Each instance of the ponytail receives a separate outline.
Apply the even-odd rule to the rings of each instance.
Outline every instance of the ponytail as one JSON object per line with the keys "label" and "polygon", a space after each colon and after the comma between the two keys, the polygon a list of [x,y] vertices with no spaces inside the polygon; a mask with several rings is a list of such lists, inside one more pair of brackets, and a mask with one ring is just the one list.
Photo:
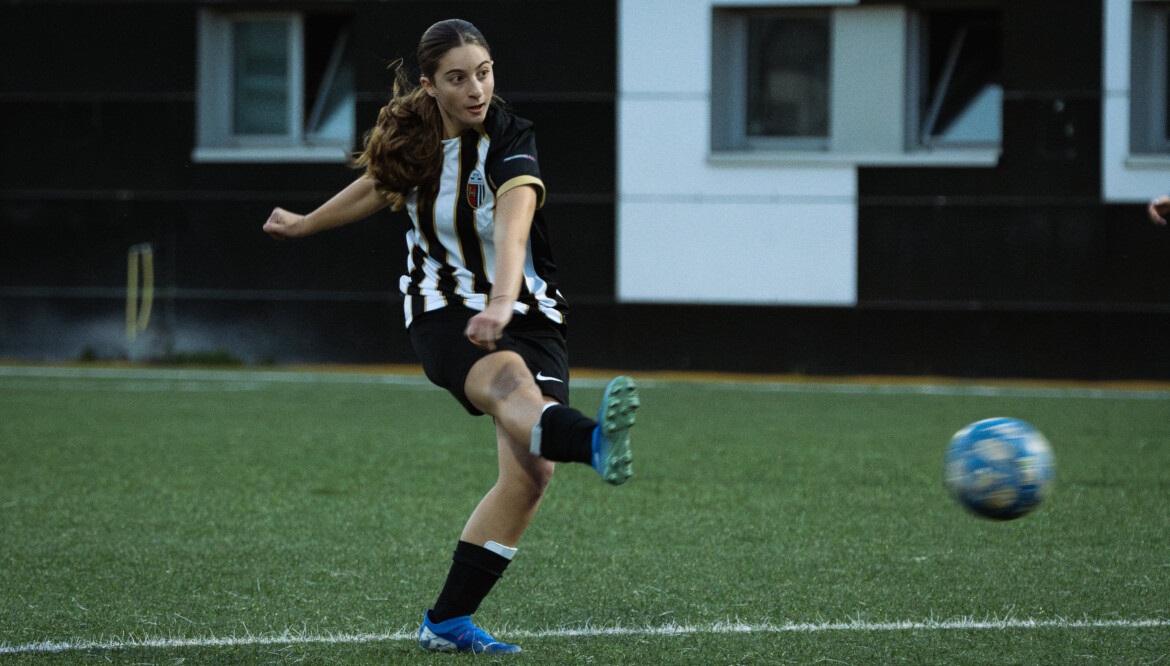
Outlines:
{"label": "ponytail", "polygon": [[443,125],[437,103],[422,87],[411,85],[402,59],[391,65],[396,68],[392,99],[380,110],[376,125],[364,135],[364,150],[354,156],[354,168],[365,170],[365,175],[374,181],[376,190],[388,199],[392,210],[402,209],[411,190],[416,190],[420,199],[433,200],[437,195],[441,176]]}

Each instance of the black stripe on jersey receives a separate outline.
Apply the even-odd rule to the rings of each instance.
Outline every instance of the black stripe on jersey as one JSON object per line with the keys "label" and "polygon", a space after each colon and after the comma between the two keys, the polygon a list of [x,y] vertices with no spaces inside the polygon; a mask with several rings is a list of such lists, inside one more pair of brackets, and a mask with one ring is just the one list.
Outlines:
{"label": "black stripe on jersey", "polygon": [[418,226],[427,243],[427,254],[441,265],[437,272],[437,289],[443,296],[445,305],[459,304],[464,306],[465,302],[462,297],[457,296],[457,282],[454,276],[454,270],[449,261],[447,248],[441,242],[436,228],[435,205],[434,200],[428,200],[417,205]]}
{"label": "black stripe on jersey", "polygon": [[426,253],[417,242],[411,250],[411,259],[410,282],[405,293],[410,300],[412,318],[422,315],[425,311],[425,298],[421,296],[421,290],[419,286],[425,277],[423,267],[426,260]]}
{"label": "black stripe on jersey", "polygon": [[472,273],[472,292],[486,294],[490,291],[491,283],[487,274],[482,241],[478,232],[477,209],[471,205],[471,175],[477,168],[479,161],[479,148],[482,137],[477,133],[467,133],[460,140],[458,192],[454,216],[455,229],[464,266]]}

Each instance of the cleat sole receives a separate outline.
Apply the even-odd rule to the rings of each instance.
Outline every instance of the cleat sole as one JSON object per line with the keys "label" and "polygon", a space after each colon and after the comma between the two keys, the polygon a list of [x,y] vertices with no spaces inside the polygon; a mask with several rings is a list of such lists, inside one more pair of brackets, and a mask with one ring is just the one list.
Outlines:
{"label": "cleat sole", "polygon": [[622,376],[614,379],[609,385],[603,398],[603,406],[601,422],[602,430],[610,446],[601,475],[604,481],[613,485],[620,485],[627,481],[633,474],[631,463],[632,457],[630,446],[629,429],[636,423],[636,413],[640,405],[637,389],[632,379],[628,377]]}

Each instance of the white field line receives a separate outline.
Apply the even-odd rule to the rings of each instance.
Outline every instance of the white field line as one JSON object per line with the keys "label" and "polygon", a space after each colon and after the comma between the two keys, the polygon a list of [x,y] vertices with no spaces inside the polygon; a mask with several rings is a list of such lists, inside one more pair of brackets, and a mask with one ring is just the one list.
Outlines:
{"label": "white field line", "polygon": [[[135,368],[85,368],[29,366],[0,366],[0,378],[75,380],[71,383],[58,384],[60,388],[76,390],[114,390],[138,391],[155,390],[199,391],[259,390],[267,385],[282,384],[348,384],[385,385],[438,390],[422,375],[311,372],[256,370],[214,370]],[[1016,398],[1170,400],[1170,390],[1069,387],[1019,387],[933,384],[846,382],[775,382],[639,379],[638,386],[648,389],[659,387],[689,387],[728,391],[823,394],[953,396]],[[608,380],[588,378],[573,379],[573,385],[585,388],[602,388]],[[121,380],[121,386],[87,387],[82,383],[88,380]],[[35,388],[29,384],[19,388]]]}
{"label": "white field line", "polygon": [[[501,632],[501,637],[511,640],[576,637],[633,636],[671,636],[700,634],[859,632],[1024,630],[1053,628],[1058,629],[1141,629],[1170,627],[1170,619],[1105,620],[1029,619],[993,619],[987,620],[960,619],[944,621],[929,620],[921,621],[869,622],[859,621],[813,623],[755,624],[732,622],[703,625],[668,625],[648,627],[619,626],[609,627],[588,626],[583,628]],[[417,631],[402,630],[397,632],[377,634],[323,634],[317,635],[287,631],[281,635],[189,638],[130,638],[123,640],[89,641],[48,641],[18,645],[0,644],[0,654],[56,653],[91,650],[115,650],[145,648],[230,647],[235,646],[321,644],[350,644],[408,641],[417,639]]]}

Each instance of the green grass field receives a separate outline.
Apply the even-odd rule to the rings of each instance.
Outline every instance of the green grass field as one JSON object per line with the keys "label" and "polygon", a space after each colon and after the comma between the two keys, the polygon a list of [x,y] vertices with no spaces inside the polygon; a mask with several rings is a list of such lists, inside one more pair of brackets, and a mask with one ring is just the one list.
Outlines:
{"label": "green grass field", "polygon": [[[539,664],[1149,664],[1170,662],[1170,391],[798,383],[752,383],[644,380],[635,444],[635,478],[619,489],[603,485],[587,467],[563,465],[511,568],[476,616],[481,625],[502,639],[523,645],[524,655],[487,660]],[[455,402],[417,377],[241,371],[110,370],[0,366],[0,663],[307,663],[336,664],[460,663],[485,656],[424,654],[412,638],[423,611],[435,599],[463,521],[495,477],[491,421],[467,417]],[[1017,416],[1038,426],[1054,445],[1059,470],[1052,496],[1037,512],[1018,521],[996,524],[965,513],[942,488],[941,456],[951,434],[970,421],[992,416]],[[572,397],[588,413],[600,397],[602,381],[582,379]]]}

